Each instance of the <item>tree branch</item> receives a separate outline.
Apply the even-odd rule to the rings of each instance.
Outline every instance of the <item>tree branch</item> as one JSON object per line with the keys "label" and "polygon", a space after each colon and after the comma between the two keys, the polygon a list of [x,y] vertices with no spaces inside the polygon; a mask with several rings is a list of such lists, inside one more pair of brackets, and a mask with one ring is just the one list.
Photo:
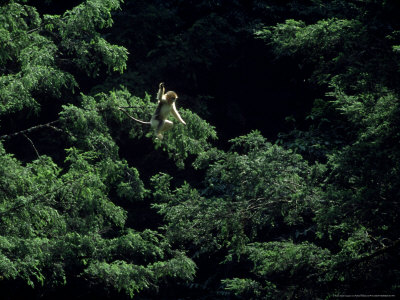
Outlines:
{"label": "tree branch", "polygon": [[307,280],[314,279],[315,277],[319,277],[325,274],[329,271],[333,269],[335,269],[342,268],[347,269],[359,264],[370,260],[385,253],[389,252],[399,247],[400,247],[400,239],[399,239],[392,243],[394,244],[384,247],[366,256],[364,256],[360,258],[346,262],[341,262],[337,263],[328,270],[323,271],[318,273],[311,274],[304,279]]}
{"label": "tree branch", "polygon": [[372,259],[383,254],[391,251],[399,247],[400,247],[400,239],[399,239],[394,242],[393,243],[392,245],[384,247],[372,253],[371,254],[352,261],[348,263],[344,266],[347,267],[351,267],[353,266]]}
{"label": "tree branch", "polygon": [[59,120],[55,120],[48,123],[44,124],[37,125],[27,129],[17,132],[7,135],[0,136],[0,140],[10,139],[11,138],[21,134],[24,135],[27,133],[29,133],[35,130],[41,129],[45,127],[51,128],[57,131],[61,131],[64,132],[62,130],[51,125],[59,122]]}
{"label": "tree branch", "polygon": [[32,140],[24,133],[23,134],[23,135],[31,144],[38,158],[40,158],[40,157],[39,153]]}
{"label": "tree branch", "polygon": [[296,293],[304,284],[307,281],[315,280],[315,279],[324,275],[330,271],[340,268],[348,269],[354,266],[359,264],[370,260],[376,257],[396,249],[396,248],[400,247],[400,239],[397,239],[392,245],[384,247],[366,256],[347,262],[337,263],[330,268],[316,273],[311,274],[303,278],[293,291],[290,299],[295,299]]}

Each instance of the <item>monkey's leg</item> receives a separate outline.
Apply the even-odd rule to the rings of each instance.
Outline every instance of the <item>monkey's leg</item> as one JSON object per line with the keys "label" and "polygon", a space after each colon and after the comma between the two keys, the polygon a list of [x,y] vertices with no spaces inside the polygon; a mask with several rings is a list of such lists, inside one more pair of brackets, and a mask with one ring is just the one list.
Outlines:
{"label": "monkey's leg", "polygon": [[168,120],[163,120],[165,121],[161,122],[158,124],[159,126],[156,131],[156,135],[159,139],[163,139],[163,133],[168,130],[172,128],[174,123]]}
{"label": "monkey's leg", "polygon": [[161,129],[164,123],[164,121],[163,120],[159,120],[153,116],[150,122],[151,126],[155,131],[155,133],[158,139],[163,139],[163,135],[160,133],[160,129]]}
{"label": "monkey's leg", "polygon": [[157,131],[159,130],[161,123],[160,125],[160,121],[153,117],[152,118],[150,122],[151,126],[151,128],[152,128]]}
{"label": "monkey's leg", "polygon": [[158,131],[160,133],[162,133],[172,128],[173,126],[173,122],[168,120],[165,120],[164,123]]}

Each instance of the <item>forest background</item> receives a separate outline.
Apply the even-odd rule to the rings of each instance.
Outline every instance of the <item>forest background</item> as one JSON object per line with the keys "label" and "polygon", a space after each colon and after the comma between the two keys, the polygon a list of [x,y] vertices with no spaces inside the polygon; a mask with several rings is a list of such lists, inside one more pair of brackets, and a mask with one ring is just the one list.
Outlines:
{"label": "forest background", "polygon": [[[400,295],[400,229],[399,225],[400,169],[400,2],[393,0],[256,0],[250,1],[192,0],[131,0],[44,1],[14,0],[0,2],[0,290],[2,299],[220,299],[328,299],[343,295]],[[123,107],[134,117],[148,121],[155,108],[158,82],[179,93],[178,108],[187,125],[178,124],[161,140],[157,140],[148,127],[134,122],[118,108]]]}

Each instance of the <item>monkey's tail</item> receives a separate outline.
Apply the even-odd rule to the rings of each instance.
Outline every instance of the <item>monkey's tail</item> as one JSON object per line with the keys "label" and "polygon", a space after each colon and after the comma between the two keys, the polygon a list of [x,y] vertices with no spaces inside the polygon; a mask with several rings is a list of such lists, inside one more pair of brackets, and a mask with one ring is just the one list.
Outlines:
{"label": "monkey's tail", "polygon": [[139,123],[147,125],[151,124],[150,122],[146,122],[135,118],[133,117],[129,114],[128,113],[127,111],[120,107],[118,109],[122,111],[124,113],[130,118],[135,121]]}

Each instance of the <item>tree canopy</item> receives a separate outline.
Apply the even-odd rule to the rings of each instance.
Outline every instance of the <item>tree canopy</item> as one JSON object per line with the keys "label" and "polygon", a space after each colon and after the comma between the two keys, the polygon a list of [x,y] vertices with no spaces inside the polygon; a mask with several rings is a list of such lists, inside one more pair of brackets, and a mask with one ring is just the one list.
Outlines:
{"label": "tree canopy", "polygon": [[[393,297],[400,294],[400,201],[400,39],[399,2],[394,0],[181,1],[79,0],[62,3],[58,1],[9,0],[0,2],[0,290],[4,299],[210,299],[330,299],[342,296],[371,295]],[[162,140],[157,139],[149,126],[134,122],[130,116],[148,122],[157,106],[156,93],[160,81],[178,93],[177,107],[187,126],[175,122]]]}

